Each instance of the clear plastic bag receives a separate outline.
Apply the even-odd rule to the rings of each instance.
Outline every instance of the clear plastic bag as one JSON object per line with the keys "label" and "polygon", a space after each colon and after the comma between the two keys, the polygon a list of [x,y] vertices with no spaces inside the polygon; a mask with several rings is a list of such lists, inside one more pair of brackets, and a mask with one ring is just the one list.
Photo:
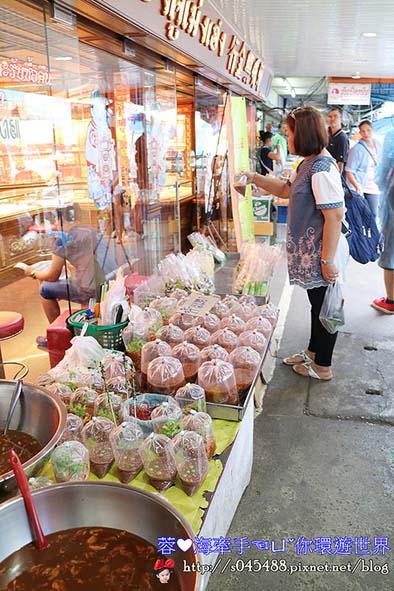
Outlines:
{"label": "clear plastic bag", "polygon": [[225,329],[220,329],[211,335],[211,344],[218,344],[229,352],[236,348],[238,344],[238,336],[228,328],[223,328]]}
{"label": "clear plastic bag", "polygon": [[220,320],[220,328],[227,328],[233,332],[238,336],[239,335],[246,330],[246,324],[244,320],[234,314],[232,314]]}
{"label": "clear plastic bag", "polygon": [[185,331],[184,336],[187,341],[197,346],[200,350],[209,345],[211,340],[211,333],[207,330],[201,326],[195,326]]}
{"label": "clear plastic bag", "polygon": [[153,410],[164,402],[168,402],[171,398],[160,394],[146,393],[148,394],[140,394],[123,402],[122,409],[122,416],[123,420],[128,422],[135,421],[140,429],[142,430],[144,438],[153,433],[153,424],[151,418],[151,414]]}
{"label": "clear plastic bag", "polygon": [[190,314],[180,313],[182,312],[177,312],[170,318],[169,322],[174,325],[178,327],[184,331],[196,325],[196,318]]}
{"label": "clear plastic bag", "polygon": [[163,434],[172,439],[181,429],[182,410],[175,399],[170,399],[166,402],[164,402],[153,410],[151,414],[151,418],[154,432],[156,433]]}
{"label": "clear plastic bag", "polygon": [[267,344],[267,340],[262,333],[256,330],[247,330],[239,336],[238,344],[239,346],[250,347],[254,349],[262,355],[266,348]]}
{"label": "clear plastic bag", "polygon": [[195,345],[187,341],[183,341],[172,349],[172,356],[178,359],[182,364],[186,381],[194,381],[197,375],[198,369],[201,363],[200,349]]}
{"label": "clear plastic bag", "polygon": [[147,372],[149,363],[154,359],[163,356],[171,356],[171,346],[166,342],[159,339],[154,340],[147,343],[142,347],[141,354],[141,386],[144,391],[147,384]]}
{"label": "clear plastic bag", "polygon": [[233,365],[234,369],[238,391],[240,394],[246,392],[251,385],[254,379],[261,361],[261,354],[251,347],[240,346],[233,350],[230,355],[230,361]]}
{"label": "clear plastic bag", "polygon": [[139,453],[139,449],[144,439],[142,431],[135,421],[124,422],[118,427],[112,430],[110,434],[110,443],[112,448],[119,477],[122,483],[128,483],[139,473],[142,468],[142,461]]}
{"label": "clear plastic bag", "polygon": [[205,391],[207,401],[217,403],[238,404],[239,400],[234,369],[232,365],[219,359],[215,359],[204,363],[200,366],[198,373],[198,383]]}
{"label": "clear plastic bag", "polygon": [[173,485],[177,471],[174,448],[172,440],[166,436],[161,434],[151,433],[144,441],[140,449],[140,453],[144,468],[149,478],[150,482],[155,488],[161,492],[166,490]]}
{"label": "clear plastic bag", "polygon": [[170,318],[176,311],[177,306],[178,302],[176,298],[170,297],[163,297],[159,296],[150,303],[150,307],[160,312],[163,320],[164,324],[168,324]]}
{"label": "clear plastic bag", "polygon": [[184,340],[184,334],[183,330],[179,327],[173,324],[168,324],[157,331],[156,336],[159,339],[169,344],[171,348],[176,346]]}
{"label": "clear plastic bag", "polygon": [[319,319],[322,324],[330,334],[335,334],[340,326],[345,325],[344,308],[344,301],[340,284],[337,282],[333,284],[330,284],[327,288],[319,316]]}
{"label": "clear plastic bag", "polygon": [[62,482],[86,480],[88,479],[90,470],[89,461],[89,453],[87,448],[80,441],[67,441],[56,447],[51,456],[51,462],[55,476],[56,482]]}
{"label": "clear plastic bag", "polygon": [[68,411],[81,417],[87,416],[92,417],[94,413],[94,405],[95,401],[98,396],[96,391],[88,387],[80,387],[75,390],[71,397],[70,403],[68,406]]}
{"label": "clear plastic bag", "polygon": [[194,431],[203,437],[206,453],[209,461],[212,458],[216,450],[216,441],[213,432],[211,416],[205,412],[197,412],[192,410],[190,414],[186,416],[182,420],[182,429],[188,431]]}
{"label": "clear plastic bag", "polygon": [[83,427],[83,423],[82,418],[71,413],[67,414],[66,426],[61,438],[59,441],[59,444],[63,443],[66,441],[74,440],[82,442],[82,437],[81,432]]}
{"label": "clear plastic bag", "polygon": [[114,459],[113,452],[109,440],[109,436],[115,425],[112,421],[104,417],[93,417],[93,419],[86,424],[82,431],[82,437],[84,445],[88,448],[91,468],[98,478],[103,478],[108,472]]}
{"label": "clear plastic bag", "polygon": [[268,318],[261,316],[256,316],[250,319],[246,324],[246,330],[256,330],[261,333],[268,339],[271,334],[272,330],[272,326]]}
{"label": "clear plastic bag", "polygon": [[161,394],[168,395],[174,395],[178,389],[186,384],[183,368],[181,362],[174,357],[164,356],[155,359],[149,363],[147,374],[147,384],[150,391]]}
{"label": "clear plastic bag", "polygon": [[206,312],[203,317],[198,318],[197,323],[207,330],[212,334],[213,333],[220,328],[220,320],[218,316],[210,312]]}
{"label": "clear plastic bag", "polygon": [[121,412],[123,400],[119,395],[109,392],[108,394],[104,393],[98,396],[95,401],[94,406],[94,416],[99,417],[105,417],[117,424],[121,421]]}
{"label": "clear plastic bag", "polygon": [[214,344],[208,346],[201,350],[201,363],[215,359],[220,359],[224,361],[229,361],[229,355],[228,351],[218,344]]}
{"label": "clear plastic bag", "polygon": [[183,387],[176,392],[175,399],[179,405],[185,415],[189,414],[192,410],[199,412],[206,412],[206,404],[205,393],[204,389],[197,384],[192,383],[188,383]]}
{"label": "clear plastic bag", "polygon": [[202,436],[193,431],[182,431],[173,439],[175,453],[176,465],[183,489],[188,496],[193,496],[200,487],[206,476],[209,468],[208,459],[206,453]]}
{"label": "clear plastic bag", "polygon": [[72,394],[72,390],[71,389],[68,385],[56,382],[47,386],[48,391],[57,396],[61,399],[64,404],[68,405],[70,402]]}

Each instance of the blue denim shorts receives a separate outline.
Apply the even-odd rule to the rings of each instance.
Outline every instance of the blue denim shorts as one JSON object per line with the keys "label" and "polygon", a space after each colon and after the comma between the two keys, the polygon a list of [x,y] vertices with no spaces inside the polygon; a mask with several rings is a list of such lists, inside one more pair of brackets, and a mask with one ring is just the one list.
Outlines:
{"label": "blue denim shorts", "polygon": [[81,294],[78,289],[75,283],[69,280],[69,295],[67,289],[67,282],[64,280],[49,282],[51,281],[43,281],[40,286],[40,295],[45,299],[58,299],[67,300],[69,296],[71,301],[83,304],[88,302],[89,298],[85,294]]}

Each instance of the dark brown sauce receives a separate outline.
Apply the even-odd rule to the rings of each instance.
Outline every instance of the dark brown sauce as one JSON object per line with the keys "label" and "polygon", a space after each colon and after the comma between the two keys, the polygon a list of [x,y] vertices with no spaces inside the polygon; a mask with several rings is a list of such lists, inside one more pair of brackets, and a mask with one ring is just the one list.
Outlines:
{"label": "dark brown sauce", "polygon": [[1,431],[0,436],[0,474],[4,474],[11,470],[9,454],[10,449],[14,448],[19,457],[22,464],[38,453],[42,448],[41,444],[33,437],[31,435],[21,431],[12,430],[8,430],[5,437]]}
{"label": "dark brown sauce", "polygon": [[176,572],[172,573],[169,582],[163,586],[154,573],[153,568],[158,557],[154,546],[135,535],[124,531],[107,528],[87,527],[58,532],[47,536],[49,547],[40,552],[32,542],[14,553],[0,564],[0,591],[156,591],[161,588],[170,591],[180,591],[181,587]]}

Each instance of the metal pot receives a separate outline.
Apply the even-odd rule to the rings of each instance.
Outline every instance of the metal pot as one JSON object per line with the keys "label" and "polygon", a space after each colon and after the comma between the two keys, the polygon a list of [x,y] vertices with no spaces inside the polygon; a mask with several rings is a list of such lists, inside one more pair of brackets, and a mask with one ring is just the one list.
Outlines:
{"label": "metal pot", "polygon": [[[28,461],[23,464],[23,469],[28,477],[37,473],[60,438],[66,425],[67,410],[62,401],[41,387],[28,383],[24,383],[22,392],[13,415],[10,425],[10,429],[22,431],[34,437],[40,442],[42,449]],[[11,396],[15,385],[15,381],[0,380],[0,432],[3,432]],[[16,487],[16,483],[12,471],[0,475],[0,502],[1,494],[10,491]]]}
{"label": "metal pot", "polygon": [[[186,539],[194,539],[195,535],[186,520],[164,497],[126,485],[109,482],[86,481],[61,484],[38,490],[33,493],[33,499],[44,534],[80,527],[108,527],[130,532],[157,546],[157,539],[161,536]],[[0,505],[0,531],[8,534],[0,536],[0,563],[14,552],[32,541],[32,534],[22,497],[16,498]],[[199,557],[191,548],[183,553],[178,547],[175,553],[171,555],[175,562],[175,569],[180,579],[182,591],[200,591],[203,587],[202,578],[198,572],[184,572],[184,564],[196,565]],[[1,586],[6,586],[18,573],[18,562],[5,575],[6,580],[1,580]]]}

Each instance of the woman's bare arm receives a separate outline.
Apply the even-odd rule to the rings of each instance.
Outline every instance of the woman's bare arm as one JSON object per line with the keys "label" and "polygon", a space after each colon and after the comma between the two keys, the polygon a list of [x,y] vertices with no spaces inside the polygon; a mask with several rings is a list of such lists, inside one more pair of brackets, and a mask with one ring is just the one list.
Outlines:
{"label": "woman's bare arm", "polygon": [[266,191],[271,194],[275,195],[283,199],[288,199],[290,195],[290,188],[289,184],[285,181],[280,180],[274,177],[268,175],[264,176],[257,173],[250,172],[240,173],[246,176],[247,180],[247,183],[254,183],[258,187]]}

